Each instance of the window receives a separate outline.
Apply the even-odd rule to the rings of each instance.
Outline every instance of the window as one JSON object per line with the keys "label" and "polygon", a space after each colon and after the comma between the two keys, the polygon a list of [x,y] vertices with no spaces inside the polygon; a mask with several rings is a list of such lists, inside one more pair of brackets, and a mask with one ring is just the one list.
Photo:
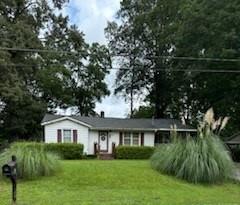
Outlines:
{"label": "window", "polygon": [[71,142],[71,130],[63,130],[63,141],[64,143],[68,143]]}
{"label": "window", "polygon": [[132,145],[139,145],[139,133],[133,133],[132,136]]}
{"label": "window", "polygon": [[140,144],[140,142],[139,133],[135,132],[134,133],[126,132],[124,134],[124,145],[132,145],[139,146]]}
{"label": "window", "polygon": [[125,132],[124,135],[124,145],[131,145],[131,133],[127,132]]}
{"label": "window", "polygon": [[170,132],[168,131],[157,131],[159,132],[155,133],[155,146],[157,146],[163,143],[169,143],[170,141]]}

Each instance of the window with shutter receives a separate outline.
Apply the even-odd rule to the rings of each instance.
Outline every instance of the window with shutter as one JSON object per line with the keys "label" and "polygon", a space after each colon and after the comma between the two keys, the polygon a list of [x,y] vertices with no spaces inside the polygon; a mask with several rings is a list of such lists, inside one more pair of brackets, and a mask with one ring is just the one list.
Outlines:
{"label": "window with shutter", "polygon": [[63,132],[63,142],[66,143],[70,143],[71,141],[71,130],[69,129],[64,129]]}

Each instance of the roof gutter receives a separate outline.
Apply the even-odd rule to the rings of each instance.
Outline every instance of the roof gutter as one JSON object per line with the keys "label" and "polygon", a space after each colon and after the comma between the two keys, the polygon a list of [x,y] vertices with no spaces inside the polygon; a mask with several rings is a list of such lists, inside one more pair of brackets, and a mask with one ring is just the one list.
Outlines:
{"label": "roof gutter", "polygon": [[[93,127],[89,129],[92,130],[106,130],[123,131],[151,131],[155,132],[160,131],[172,131],[172,129],[170,128],[119,128],[103,127]],[[177,127],[176,131],[181,132],[197,132],[197,129],[178,129]]]}

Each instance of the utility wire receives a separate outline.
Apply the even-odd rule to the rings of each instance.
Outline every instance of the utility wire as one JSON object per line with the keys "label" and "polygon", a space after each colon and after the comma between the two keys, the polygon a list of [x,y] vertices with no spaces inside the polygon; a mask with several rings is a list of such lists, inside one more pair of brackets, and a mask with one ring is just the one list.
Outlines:
{"label": "utility wire", "polygon": [[[193,72],[210,73],[240,73],[240,68],[239,70],[235,69],[228,69],[230,70],[224,69],[170,69],[156,68],[155,71],[166,72]],[[53,67],[66,66],[63,64],[46,64],[48,65],[41,64],[37,63],[39,64],[31,64],[33,65],[25,64],[0,64],[0,66],[11,67],[34,67],[49,66]],[[133,71],[139,70],[148,71],[145,69],[135,69],[124,67],[113,67],[109,70],[129,70]]]}
{"label": "utility wire", "polygon": [[31,52],[46,53],[56,53],[69,54],[73,54],[75,55],[79,53],[75,52],[65,51],[56,50],[40,49],[23,48],[12,48],[4,47],[0,47],[0,50],[9,51],[16,51],[27,52]]}
{"label": "utility wire", "polygon": [[[218,58],[206,58],[198,57],[176,56],[146,56],[146,58],[152,59],[156,58],[169,59],[183,60],[196,61],[209,61],[226,62],[240,62],[240,59],[236,59]],[[68,54],[78,55],[78,52],[64,51],[56,50],[42,49],[24,48],[18,48],[0,47],[0,50],[11,51],[31,52],[53,53],[57,53]],[[115,57],[119,56],[120,57],[126,57],[129,55],[125,54],[116,54]]]}

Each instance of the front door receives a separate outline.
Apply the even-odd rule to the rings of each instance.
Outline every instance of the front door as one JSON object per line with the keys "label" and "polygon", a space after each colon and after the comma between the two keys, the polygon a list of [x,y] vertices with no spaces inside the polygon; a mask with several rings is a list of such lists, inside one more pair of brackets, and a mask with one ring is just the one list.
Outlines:
{"label": "front door", "polygon": [[108,150],[108,132],[104,131],[100,131],[99,134],[99,139],[100,151],[105,152],[109,151]]}

